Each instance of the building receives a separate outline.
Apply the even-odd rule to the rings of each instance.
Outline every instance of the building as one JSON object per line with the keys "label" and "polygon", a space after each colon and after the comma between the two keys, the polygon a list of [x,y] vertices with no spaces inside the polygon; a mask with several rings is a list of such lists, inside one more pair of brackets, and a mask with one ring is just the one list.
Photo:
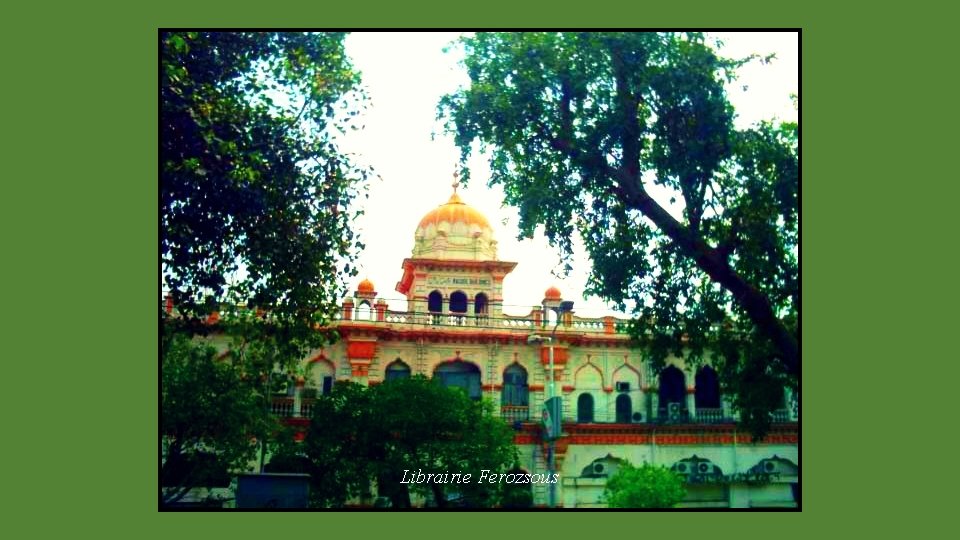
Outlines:
{"label": "building", "polygon": [[[343,338],[336,344],[313,352],[303,363],[305,375],[290,396],[275,398],[274,410],[292,423],[305,423],[314,394],[328,392],[335,381],[348,380],[369,386],[412,374],[422,374],[465,389],[472,398],[489,398],[500,404],[501,416],[515,426],[522,467],[528,473],[547,473],[549,444],[544,441],[541,415],[550,391],[551,345],[555,394],[562,398],[562,433],[555,443],[555,464],[561,478],[552,496],[558,507],[599,507],[606,477],[614,472],[622,459],[666,465],[688,476],[687,507],[796,507],[799,500],[799,428],[793,399],[785,392],[784,404],[768,437],[756,444],[735,426],[736,413],[720,393],[716,374],[708,365],[695,370],[675,357],[659,375],[654,373],[639,350],[631,348],[624,321],[611,316],[594,319],[578,317],[573,311],[562,312],[563,293],[554,287],[545,288],[543,302],[521,317],[504,314],[502,286],[517,263],[498,260],[494,234],[485,216],[462,201],[455,189],[448,201],[425,214],[414,233],[412,255],[402,262],[402,274],[395,288],[407,298],[408,311],[392,312],[369,280],[363,280],[343,303],[341,317],[335,323]],[[551,494],[546,484],[533,486],[535,505],[549,505]]]}

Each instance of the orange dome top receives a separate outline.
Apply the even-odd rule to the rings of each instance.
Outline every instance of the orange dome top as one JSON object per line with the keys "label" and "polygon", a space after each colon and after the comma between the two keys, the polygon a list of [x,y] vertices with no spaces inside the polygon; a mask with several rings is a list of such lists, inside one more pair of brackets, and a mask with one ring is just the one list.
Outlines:
{"label": "orange dome top", "polygon": [[563,298],[559,289],[553,286],[552,286],[546,290],[544,294],[545,299],[550,300],[559,300]]}
{"label": "orange dome top", "polygon": [[448,202],[429,212],[422,218],[419,224],[419,228],[426,228],[429,224],[438,225],[442,222],[460,222],[470,225],[475,224],[484,228],[490,228],[489,223],[485,216],[478,211],[467,205],[462,201],[455,191],[448,201]]}
{"label": "orange dome top", "polygon": [[373,283],[369,279],[365,279],[357,286],[357,292],[364,293],[371,293],[375,292],[375,288]]}

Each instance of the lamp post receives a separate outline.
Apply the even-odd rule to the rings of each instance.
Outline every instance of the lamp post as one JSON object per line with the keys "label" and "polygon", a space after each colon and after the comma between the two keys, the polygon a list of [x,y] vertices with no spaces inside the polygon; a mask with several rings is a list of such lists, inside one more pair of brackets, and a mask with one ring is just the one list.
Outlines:
{"label": "lamp post", "polygon": [[[531,335],[527,338],[528,343],[548,342],[548,372],[549,376],[548,397],[546,401],[546,410],[548,414],[550,430],[547,434],[548,444],[548,454],[547,458],[548,478],[552,480],[555,467],[555,439],[560,435],[552,427],[560,424],[558,415],[562,413],[562,407],[554,407],[554,400],[555,396],[554,345],[557,330],[563,315],[572,310],[574,302],[570,301],[563,301],[556,305],[546,305],[557,314],[557,319],[549,337],[540,336],[536,334]],[[551,482],[548,489],[548,507],[555,508],[555,484]]]}

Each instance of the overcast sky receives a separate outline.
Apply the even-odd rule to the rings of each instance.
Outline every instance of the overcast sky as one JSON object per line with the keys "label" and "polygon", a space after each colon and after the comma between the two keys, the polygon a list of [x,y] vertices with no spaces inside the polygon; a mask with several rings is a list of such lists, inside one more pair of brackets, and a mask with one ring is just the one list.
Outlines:
{"label": "overcast sky", "polygon": [[[380,296],[388,301],[392,310],[406,310],[406,301],[394,288],[402,273],[401,262],[412,253],[415,229],[423,215],[448,200],[459,151],[435,119],[438,99],[470,81],[459,67],[456,49],[444,54],[443,48],[458,36],[454,33],[353,33],[346,39],[346,49],[361,77],[372,103],[360,121],[365,129],[351,133],[342,142],[342,149],[356,154],[358,163],[373,167],[382,179],[371,181],[368,198],[357,201],[366,211],[357,224],[366,248],[358,260],[360,272],[350,288],[366,277],[373,281]],[[503,195],[501,187],[487,187],[489,169],[481,157],[471,161],[472,181],[459,190],[464,201],[488,217],[499,244],[499,260],[518,262],[516,269],[504,279],[504,312],[523,316],[542,301],[544,289],[556,284],[566,299],[575,301],[575,311],[578,316],[598,317],[615,311],[598,298],[584,298],[583,291],[591,263],[581,248],[576,254],[573,272],[563,280],[551,273],[559,268],[557,250],[549,246],[541,233],[531,240],[518,241],[516,210],[502,207]],[[727,91],[736,109],[738,126],[746,126],[764,118],[797,119],[790,94],[798,94],[798,35],[794,33],[715,33],[726,43],[721,52],[728,57],[776,53],[777,59],[767,66],[754,62],[740,70],[740,80]]]}

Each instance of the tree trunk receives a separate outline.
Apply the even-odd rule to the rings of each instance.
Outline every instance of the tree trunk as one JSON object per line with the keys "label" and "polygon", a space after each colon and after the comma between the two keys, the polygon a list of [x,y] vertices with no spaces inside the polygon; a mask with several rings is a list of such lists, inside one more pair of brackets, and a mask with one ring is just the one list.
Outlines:
{"label": "tree trunk", "polygon": [[675,242],[686,255],[692,257],[701,269],[733,295],[734,299],[747,313],[760,332],[769,338],[780,353],[780,358],[792,374],[799,375],[800,367],[798,339],[790,333],[775,314],[767,298],[748,283],[731,268],[720,254],[676,220],[644,191],[637,188],[639,180],[632,190],[622,183],[626,196],[626,203],[649,218],[670,238]]}

